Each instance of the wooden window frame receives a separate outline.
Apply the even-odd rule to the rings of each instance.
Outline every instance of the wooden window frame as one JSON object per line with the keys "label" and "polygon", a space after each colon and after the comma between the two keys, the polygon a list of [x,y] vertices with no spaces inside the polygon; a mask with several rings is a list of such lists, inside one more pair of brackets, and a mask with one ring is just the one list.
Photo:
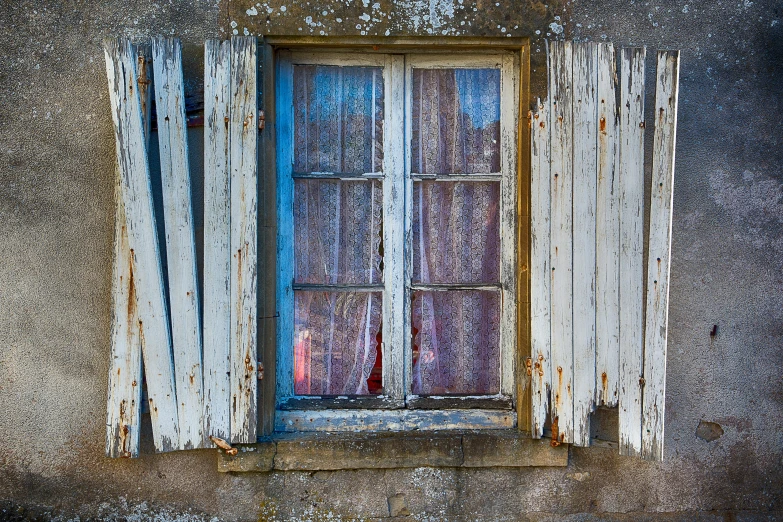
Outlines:
{"label": "wooden window frame", "polygon": [[[263,243],[277,245],[266,258],[267,277],[261,282],[275,298],[263,309],[276,312],[262,332],[262,358],[267,369],[260,396],[260,434],[289,431],[401,431],[425,429],[497,429],[518,427],[527,432],[529,397],[523,360],[529,350],[528,336],[527,261],[529,170],[527,120],[529,93],[529,44],[527,39],[385,39],[266,37],[264,47],[264,92],[270,128],[264,136],[265,174],[262,189],[267,203],[272,203]],[[293,222],[285,218],[293,201],[292,147],[284,144],[293,137],[290,96],[293,64],[380,65],[384,67],[384,115],[385,125],[383,181],[385,259],[403,259],[402,263],[385,263],[383,289],[384,396],[322,398],[293,396],[292,356],[282,357],[282,346],[293,346]],[[501,70],[501,174],[485,178],[501,181],[501,389],[498,395],[421,397],[409,393],[412,369],[410,329],[410,292],[422,285],[411,285],[412,264],[411,233],[413,180],[429,177],[411,174],[411,150],[407,143],[411,135],[412,69],[416,68],[495,67]]]}

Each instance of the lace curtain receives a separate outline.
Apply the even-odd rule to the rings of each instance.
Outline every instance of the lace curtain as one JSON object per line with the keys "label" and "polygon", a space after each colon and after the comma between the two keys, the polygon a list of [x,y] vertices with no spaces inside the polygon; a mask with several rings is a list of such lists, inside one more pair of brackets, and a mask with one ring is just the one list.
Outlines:
{"label": "lace curtain", "polygon": [[[421,174],[486,174],[500,172],[500,74],[498,69],[413,69],[412,169]],[[500,290],[415,291],[412,296],[413,362],[412,392],[416,394],[492,394],[500,392]],[[499,215],[500,181],[415,181],[413,192],[413,282],[421,284],[495,284],[499,282],[500,256]]]}
{"label": "lace curtain", "polygon": [[383,159],[383,77],[381,68],[298,65],[294,67],[294,172],[368,173],[381,171]]}
{"label": "lace curtain", "polygon": [[496,69],[413,69],[412,141],[412,171],[422,174],[443,174],[498,173],[500,169],[500,102],[500,71]]}
{"label": "lace curtain", "polygon": [[[498,290],[451,290],[447,291],[415,292],[413,296],[413,354],[414,358],[412,392],[418,394],[440,394],[455,393],[490,394],[499,392],[499,351],[500,295]],[[498,217],[499,182],[426,181],[414,183],[413,249],[414,259],[414,283],[444,283],[448,284],[495,283],[499,282],[500,246]]]}
{"label": "lace curtain", "polygon": [[[376,284],[382,282],[381,251],[382,190],[380,181],[363,180],[351,181],[299,179],[295,183],[294,219],[295,241],[295,282],[327,285],[346,284]],[[336,291],[295,291],[295,393],[299,395],[361,395],[370,393],[367,382],[376,360],[381,319],[381,293]]]}
{"label": "lace curtain", "polygon": [[[296,66],[294,72],[295,172],[364,173],[382,170],[383,105],[381,69],[345,67]],[[417,291],[412,294],[413,394],[494,394],[500,390],[500,290],[465,290]],[[382,195],[381,182],[296,179],[294,200],[295,282],[323,285],[382,283]],[[413,79],[412,170],[425,174],[486,174],[499,172],[499,70],[415,69]],[[415,181],[413,199],[413,282],[425,284],[498,284],[500,262],[499,211],[499,181],[462,181]],[[373,393],[367,386],[379,353],[383,293],[326,289],[317,291],[295,290],[294,388],[297,395],[362,395]]]}

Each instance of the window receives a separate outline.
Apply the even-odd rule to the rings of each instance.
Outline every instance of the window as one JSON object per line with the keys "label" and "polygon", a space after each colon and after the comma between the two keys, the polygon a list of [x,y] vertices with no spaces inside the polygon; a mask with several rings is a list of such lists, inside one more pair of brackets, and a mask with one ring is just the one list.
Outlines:
{"label": "window", "polygon": [[278,210],[276,431],[514,427],[516,333],[518,54],[507,51],[488,54],[403,54],[279,51],[276,78]]}

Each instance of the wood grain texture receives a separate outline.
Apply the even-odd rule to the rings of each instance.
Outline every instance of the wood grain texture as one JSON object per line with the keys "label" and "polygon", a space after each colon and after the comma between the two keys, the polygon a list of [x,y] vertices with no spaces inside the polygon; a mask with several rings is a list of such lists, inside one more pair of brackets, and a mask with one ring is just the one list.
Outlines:
{"label": "wood grain texture", "polygon": [[598,44],[598,63],[597,76],[598,120],[597,161],[598,167],[596,213],[596,346],[595,405],[613,407],[617,405],[619,368],[619,292],[620,222],[619,214],[620,198],[617,171],[618,148],[617,143],[616,63],[613,44]]}
{"label": "wood grain texture", "polygon": [[500,342],[501,382],[501,394],[512,395],[516,390],[515,363],[517,348],[517,308],[518,251],[517,181],[517,140],[519,111],[518,106],[518,77],[514,57],[506,53],[501,59],[501,72],[500,123],[501,127],[500,162],[502,178],[500,184],[500,239],[501,257],[500,264],[501,300]]}
{"label": "wood grain texture", "polygon": [[110,39],[104,45],[110,99],[113,119],[122,204],[124,209],[130,254],[130,269],[133,273],[133,279],[140,340],[144,362],[155,449],[159,452],[177,450],[179,441],[177,407],[167,309],[153,204],[141,103],[137,81],[136,53],[129,39]]}
{"label": "wood grain texture", "polygon": [[117,173],[117,182],[115,190],[116,209],[115,214],[114,255],[112,278],[111,354],[108,383],[106,455],[113,458],[122,457],[138,457],[141,416],[142,360],[138,313],[137,313],[131,254],[126,226],[124,207],[122,203],[119,173]]}
{"label": "wood grain texture", "polygon": [[185,112],[181,46],[179,39],[156,37],[152,43],[158,133],[168,267],[169,301],[171,309],[171,331],[173,346],[176,388],[180,432],[179,449],[195,449],[203,446],[203,388],[201,331],[195,240],[187,147],[187,125]]}
{"label": "wood grain texture", "polygon": [[569,41],[549,42],[549,89],[551,104],[551,173],[550,180],[551,202],[551,236],[550,251],[551,273],[551,351],[552,389],[551,406],[552,422],[559,429],[552,435],[560,442],[569,443],[573,442],[574,425],[573,412],[573,316],[572,301],[573,249],[572,237],[573,215],[572,200],[573,178],[572,46]]}
{"label": "wood grain texture", "polygon": [[531,227],[530,260],[531,360],[532,420],[531,431],[533,438],[542,438],[549,407],[549,396],[551,389],[551,366],[550,337],[551,333],[550,298],[551,269],[550,262],[550,123],[550,105],[548,100],[539,100],[536,111],[531,118]]}
{"label": "wood grain texture", "polygon": [[594,408],[595,382],[595,336],[596,308],[595,304],[596,240],[597,133],[598,127],[597,72],[598,48],[594,43],[574,43],[573,58],[573,220],[573,380],[574,426],[573,443],[578,446],[590,446],[590,414]]}
{"label": "wood grain texture", "polygon": [[294,250],[293,207],[293,192],[294,186],[292,177],[293,161],[293,71],[289,52],[281,51],[278,55],[278,65],[276,77],[276,121],[277,217],[277,279],[276,294],[278,314],[277,329],[276,400],[278,404],[293,395],[294,298],[293,293],[294,268],[293,254]]}
{"label": "wood grain texture", "polygon": [[232,37],[231,42],[230,107],[229,138],[230,142],[231,206],[231,371],[231,443],[249,443],[255,441],[257,429],[257,272],[257,172],[258,168],[257,121],[258,110],[257,91],[257,37]]}
{"label": "wood grain texture", "polygon": [[203,421],[205,440],[211,435],[226,440],[230,439],[230,377],[231,314],[230,191],[229,139],[228,125],[230,113],[229,100],[230,72],[230,41],[207,40],[205,48],[204,97],[205,106],[204,153],[204,242],[203,311],[204,416]]}
{"label": "wood grain texture", "polygon": [[274,51],[270,44],[261,45],[261,68],[263,76],[264,109],[269,126],[261,135],[263,143],[261,165],[261,177],[259,181],[259,214],[261,218],[261,228],[259,232],[259,280],[261,305],[259,309],[259,335],[261,363],[265,366],[264,378],[259,384],[259,436],[269,436],[274,430],[274,423],[277,351],[277,298],[276,293],[277,261],[277,216],[276,135],[273,122],[277,122],[275,102],[276,91],[275,86],[276,78]]}
{"label": "wood grain texture", "polygon": [[[140,436],[142,388],[142,357],[131,253],[127,231],[120,174],[117,169],[115,189],[115,228],[112,279],[111,356],[108,383],[106,456],[111,457],[138,457]],[[137,79],[142,117],[145,147],[149,142],[150,101],[152,68],[150,52],[147,46],[136,47],[137,61]]]}
{"label": "wood grain texture", "polygon": [[519,48],[519,92],[517,150],[518,161],[517,166],[517,228],[518,256],[516,261],[518,269],[517,290],[517,321],[516,386],[515,392],[519,431],[530,432],[532,424],[532,404],[531,377],[526,370],[528,361],[531,355],[530,294],[530,252],[531,232],[530,215],[531,181],[530,75],[530,46],[528,42]]}
{"label": "wood grain texture", "polygon": [[383,182],[383,208],[384,274],[383,310],[384,320],[382,325],[383,349],[383,394],[396,399],[403,399],[405,395],[404,380],[404,354],[400,348],[405,345],[405,339],[410,333],[410,329],[406,329],[405,310],[405,290],[406,284],[403,260],[405,245],[405,221],[404,208],[405,180],[404,95],[405,74],[403,56],[387,56],[384,74],[384,127],[389,132],[384,131]]}
{"label": "wood grain texture", "polygon": [[644,48],[624,48],[621,52],[620,82],[619,141],[620,235],[620,345],[619,378],[619,429],[620,453],[624,455],[638,455],[641,449],[641,427],[642,401],[640,381],[642,377],[642,348],[643,250],[644,140],[644,65],[646,52]]}
{"label": "wood grain texture", "polygon": [[646,459],[658,461],[663,459],[664,443],[664,431],[668,308],[672,223],[672,201],[673,195],[679,68],[679,51],[662,51],[657,53],[657,66],[655,112],[655,127],[653,148],[649,246],[648,251],[644,375],[641,454]]}
{"label": "wood grain texture", "polygon": [[386,410],[278,411],[276,415],[276,432],[340,432],[446,430],[510,429],[516,427],[516,416],[514,412],[495,410]]}

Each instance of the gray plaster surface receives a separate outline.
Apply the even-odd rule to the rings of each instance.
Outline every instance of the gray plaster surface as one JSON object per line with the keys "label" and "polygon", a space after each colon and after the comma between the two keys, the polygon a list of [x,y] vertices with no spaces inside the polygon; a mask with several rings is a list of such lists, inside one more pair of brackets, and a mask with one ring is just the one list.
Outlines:
{"label": "gray plaster surface", "polygon": [[[573,2],[434,0],[289,2],[285,0],[182,1],[4,1],[0,15],[0,520],[50,519],[63,520],[376,520],[389,518],[391,504],[404,520],[704,520],[774,520],[783,518],[783,128],[783,5],[775,1],[618,1]],[[664,463],[618,457],[611,448],[572,449],[569,468],[418,469],[220,474],[212,450],[153,456],[148,434],[139,460],[110,460],[103,457],[113,223],[114,148],[101,41],[106,36],[176,34],[185,42],[186,76],[200,76],[203,39],[230,35],[235,29],[238,34],[419,35],[531,36],[533,45],[533,90],[543,95],[543,38],[565,37],[682,50],[675,196]],[[724,434],[709,443],[695,434],[701,421],[719,424]]]}

